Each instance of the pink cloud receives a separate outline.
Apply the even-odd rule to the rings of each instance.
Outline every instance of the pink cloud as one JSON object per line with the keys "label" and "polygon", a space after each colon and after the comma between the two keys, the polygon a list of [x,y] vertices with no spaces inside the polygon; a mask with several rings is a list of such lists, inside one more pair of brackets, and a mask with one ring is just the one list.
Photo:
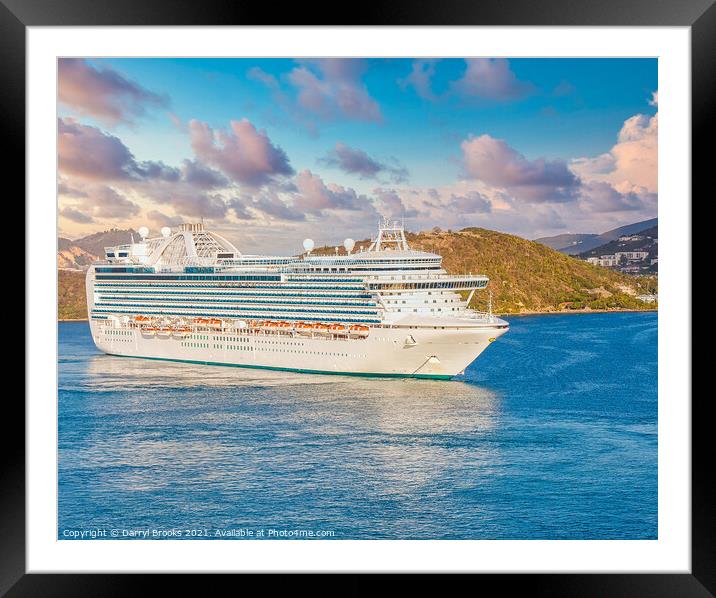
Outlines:
{"label": "pink cloud", "polygon": [[333,184],[326,185],[321,177],[305,169],[296,176],[295,183],[297,190],[293,205],[298,209],[310,212],[319,212],[326,209],[351,210],[361,210],[370,204],[368,198],[358,194],[352,189]]}
{"label": "pink cloud", "polygon": [[201,160],[216,167],[229,177],[237,182],[256,187],[269,183],[277,176],[290,175],[294,172],[284,151],[280,148],[272,144],[265,131],[259,131],[246,119],[239,121],[231,120],[229,131],[218,130],[214,131],[207,123],[191,119],[189,126],[191,145],[194,152]]}
{"label": "pink cloud", "polygon": [[288,80],[298,91],[297,103],[300,107],[324,120],[332,120],[339,118],[373,122],[382,122],[382,115],[379,105],[370,95],[361,78],[366,68],[365,61],[353,58],[345,59],[331,58],[306,61],[304,65],[295,68],[288,74]]}
{"label": "pink cloud", "polygon": [[60,173],[89,180],[113,181],[135,179],[156,179],[177,180],[180,175],[178,170],[167,166],[161,162],[137,162],[130,151],[119,138],[104,132],[98,128],[82,124],[71,118],[58,118],[58,162]]}
{"label": "pink cloud", "polygon": [[378,206],[378,210],[383,216],[392,218],[413,217],[418,216],[420,212],[416,209],[407,206],[400,196],[394,189],[376,188],[373,192],[377,199]]}
{"label": "pink cloud", "polygon": [[[617,137],[617,142],[610,151],[593,158],[588,157],[572,160],[571,168],[585,180],[596,180],[608,182],[616,186],[627,184],[642,187],[653,193],[658,192],[658,112],[650,117],[641,113],[633,116],[625,121]],[[654,91],[653,102],[658,101],[658,94]]]}
{"label": "pink cloud", "polygon": [[126,197],[116,189],[102,184],[89,184],[80,189],[68,189],[64,187],[59,187],[60,203],[63,207],[60,211],[60,215],[78,223],[87,223],[92,222],[96,219],[103,220],[123,220],[139,214],[140,209],[138,205]]}
{"label": "pink cloud", "polygon": [[362,150],[348,146],[344,143],[338,142],[332,150],[320,161],[328,165],[336,167],[348,174],[354,174],[363,179],[374,179],[381,175],[386,175],[394,183],[406,182],[408,175],[408,170],[394,160],[395,164],[389,164],[376,160]]}
{"label": "pink cloud", "polygon": [[437,96],[432,89],[432,80],[435,74],[436,66],[436,60],[432,59],[418,59],[413,61],[410,74],[397,82],[403,91],[410,87],[414,89],[417,95],[422,98],[431,101],[437,100]]}
{"label": "pink cloud", "polygon": [[550,161],[543,158],[529,160],[511,147],[504,140],[496,139],[488,135],[482,135],[478,137],[472,137],[462,142],[463,162],[465,172],[468,177],[479,180],[491,186],[504,189],[517,199],[529,202],[562,202],[575,200],[580,181],[569,169],[566,162],[558,160]]}
{"label": "pink cloud", "polygon": [[59,58],[58,63],[58,96],[60,102],[81,114],[95,117],[110,125],[114,125],[120,122],[131,122],[137,117],[143,116],[148,108],[159,108],[168,106],[169,102],[167,97],[151,92],[109,67],[96,68],[83,58]]}
{"label": "pink cloud", "polygon": [[531,83],[519,80],[511,69],[508,60],[500,58],[468,58],[466,62],[467,68],[462,78],[452,83],[451,87],[453,92],[466,97],[477,97],[497,101],[503,101],[520,99],[526,96],[534,89]]}

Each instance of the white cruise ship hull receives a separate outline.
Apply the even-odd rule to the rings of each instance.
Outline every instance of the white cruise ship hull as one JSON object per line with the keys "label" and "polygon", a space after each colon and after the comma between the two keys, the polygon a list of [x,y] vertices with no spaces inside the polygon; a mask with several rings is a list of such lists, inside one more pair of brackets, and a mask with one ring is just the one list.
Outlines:
{"label": "white cruise ship hull", "polygon": [[111,355],[186,362],[222,366],[230,366],[329,374],[445,379],[449,379],[459,374],[486,349],[491,342],[506,332],[508,328],[489,324],[470,326],[451,330],[427,328],[384,327],[372,328],[367,338],[328,338],[257,332],[243,333],[239,330],[223,332],[196,332],[185,338],[163,337],[156,334],[149,336],[132,327],[115,327],[111,321],[91,320],[90,324],[93,340],[100,350]]}

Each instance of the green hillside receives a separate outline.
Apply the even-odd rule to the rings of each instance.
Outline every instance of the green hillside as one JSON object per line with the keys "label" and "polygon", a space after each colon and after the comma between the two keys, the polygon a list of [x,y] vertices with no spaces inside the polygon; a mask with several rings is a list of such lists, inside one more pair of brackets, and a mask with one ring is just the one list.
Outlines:
{"label": "green hillside", "polygon": [[[448,272],[486,274],[490,279],[489,289],[493,292],[493,310],[500,313],[538,312],[584,309],[648,309],[647,305],[636,299],[636,295],[656,290],[656,278],[628,276],[590,264],[537,243],[516,236],[480,228],[468,228],[458,232],[427,232],[407,235],[411,247],[441,254],[445,268]],[[486,309],[488,292],[477,292],[470,307]]]}
{"label": "green hillside", "polygon": [[87,318],[85,286],[85,272],[81,272],[68,270],[58,270],[58,319],[83,319]]}

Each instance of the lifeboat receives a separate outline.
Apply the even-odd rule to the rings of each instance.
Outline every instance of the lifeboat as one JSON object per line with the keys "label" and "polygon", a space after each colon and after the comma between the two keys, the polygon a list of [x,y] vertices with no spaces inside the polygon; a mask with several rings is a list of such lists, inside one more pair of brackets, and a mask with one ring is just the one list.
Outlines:
{"label": "lifeboat", "polygon": [[134,317],[134,321],[137,322],[146,322],[150,321],[150,318],[146,316],[140,315],[138,315]]}
{"label": "lifeboat", "polygon": [[311,335],[313,327],[312,324],[303,322],[298,322],[294,324],[294,330],[300,334],[307,335]]}
{"label": "lifeboat", "polygon": [[313,332],[320,334],[330,334],[330,326],[326,324],[321,323],[317,323],[312,325],[312,328]]}
{"label": "lifeboat", "polygon": [[153,327],[142,327],[141,332],[142,336],[146,338],[151,338],[155,336],[157,329]]}
{"label": "lifeboat", "polygon": [[157,330],[156,331],[156,336],[159,338],[170,338],[173,332],[171,328],[166,327],[162,327]]}
{"label": "lifeboat", "polygon": [[294,326],[292,323],[283,321],[281,321],[277,323],[277,328],[285,332],[289,332],[293,330]]}
{"label": "lifeboat", "polygon": [[337,334],[345,334],[347,331],[347,327],[341,324],[330,324],[329,329],[332,333]]}
{"label": "lifeboat", "polygon": [[172,331],[172,335],[174,338],[181,339],[188,337],[191,331],[190,328],[186,327],[178,327],[180,328],[176,328]]}
{"label": "lifeboat", "polygon": [[369,327],[362,325],[354,324],[349,327],[348,331],[350,336],[359,337],[367,337],[369,333]]}

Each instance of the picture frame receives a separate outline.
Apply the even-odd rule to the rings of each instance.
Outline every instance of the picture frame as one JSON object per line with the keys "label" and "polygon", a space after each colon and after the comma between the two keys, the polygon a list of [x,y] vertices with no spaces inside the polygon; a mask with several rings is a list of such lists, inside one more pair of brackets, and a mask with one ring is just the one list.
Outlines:
{"label": "picture frame", "polygon": [[[713,81],[716,68],[716,10],[711,0],[690,0],[680,3],[651,3],[641,0],[592,2],[561,0],[499,2],[494,0],[471,4],[454,0],[422,6],[404,1],[361,7],[353,25],[442,26],[661,26],[691,27],[692,48],[692,193],[704,192],[707,151],[699,152],[714,127],[712,123]],[[214,1],[177,5],[168,1],[105,3],[99,11],[96,3],[85,0],[1,0],[0,5],[0,44],[5,92],[0,97],[5,124],[7,146],[13,148],[7,158],[7,173],[18,173],[25,169],[25,39],[27,27],[99,26],[276,25],[320,24],[335,27],[339,17],[304,6],[286,6],[281,15],[260,5],[229,3]],[[712,463],[713,447],[707,428],[710,424],[704,395],[692,402],[692,565],[690,574],[591,574],[491,575],[490,583],[500,584],[500,592],[521,591],[559,596],[634,596],[703,596],[716,595],[716,518]],[[124,595],[138,583],[137,575],[26,574],[25,530],[25,443],[6,434],[3,467],[3,507],[0,516],[0,594],[11,596],[38,595]],[[24,422],[25,412],[19,401],[6,401],[6,422]],[[336,585],[357,593],[367,591],[366,579],[356,578],[348,582],[336,581]],[[197,590],[205,580],[181,579],[183,591]],[[16,175],[17,193],[24,194],[24,182]],[[31,345],[25,359],[32,359]]]}

